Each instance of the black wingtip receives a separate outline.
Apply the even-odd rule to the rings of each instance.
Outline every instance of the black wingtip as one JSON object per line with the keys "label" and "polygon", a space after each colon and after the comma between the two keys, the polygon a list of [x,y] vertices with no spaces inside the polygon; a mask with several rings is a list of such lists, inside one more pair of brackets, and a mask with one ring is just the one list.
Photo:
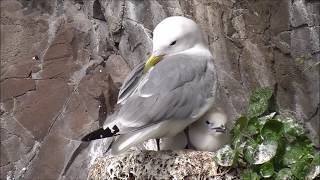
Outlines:
{"label": "black wingtip", "polygon": [[105,129],[101,128],[99,129],[94,131],[88,134],[81,139],[81,141],[86,141],[84,142],[92,141],[97,139],[101,139],[114,136],[115,134],[111,132],[111,130],[109,128]]}

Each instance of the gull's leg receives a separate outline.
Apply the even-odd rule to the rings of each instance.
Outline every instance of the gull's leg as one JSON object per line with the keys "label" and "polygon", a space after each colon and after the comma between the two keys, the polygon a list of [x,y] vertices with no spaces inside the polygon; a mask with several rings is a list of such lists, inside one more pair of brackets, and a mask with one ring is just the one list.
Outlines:
{"label": "gull's leg", "polygon": [[189,127],[188,127],[184,129],[184,132],[186,136],[187,140],[187,144],[185,148],[185,149],[189,149],[190,147],[190,142],[189,131]]}
{"label": "gull's leg", "polygon": [[157,150],[158,151],[160,151],[160,139],[158,138],[154,139],[156,140]]}

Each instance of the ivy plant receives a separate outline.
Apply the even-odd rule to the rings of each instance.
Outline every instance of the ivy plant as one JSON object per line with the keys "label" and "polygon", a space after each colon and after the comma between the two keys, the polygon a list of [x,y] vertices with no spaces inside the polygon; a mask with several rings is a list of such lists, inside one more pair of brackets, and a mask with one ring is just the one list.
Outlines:
{"label": "ivy plant", "polygon": [[249,104],[247,112],[242,116],[236,120],[231,132],[232,140],[231,144],[225,146],[216,152],[214,159],[221,166],[231,167],[243,169],[241,176],[243,180],[262,179],[266,178],[271,179],[283,180],[290,179],[315,179],[320,177],[320,159],[319,152],[314,147],[312,143],[307,137],[302,127],[294,117],[274,111],[273,102],[273,92],[269,87],[256,89],[252,94],[249,100]]}

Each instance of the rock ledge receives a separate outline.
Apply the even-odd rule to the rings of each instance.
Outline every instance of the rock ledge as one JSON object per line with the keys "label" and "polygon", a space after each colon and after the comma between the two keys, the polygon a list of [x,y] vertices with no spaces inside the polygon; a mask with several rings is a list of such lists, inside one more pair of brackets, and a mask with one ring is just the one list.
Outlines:
{"label": "rock ledge", "polygon": [[147,151],[133,152],[118,156],[114,156],[108,155],[103,157],[97,158],[90,168],[88,179],[92,180],[113,179],[205,179],[209,178],[228,179],[232,179],[231,174],[222,173],[227,169],[221,169],[213,160],[214,153],[210,152],[205,152],[186,150],[182,150],[180,151]]}

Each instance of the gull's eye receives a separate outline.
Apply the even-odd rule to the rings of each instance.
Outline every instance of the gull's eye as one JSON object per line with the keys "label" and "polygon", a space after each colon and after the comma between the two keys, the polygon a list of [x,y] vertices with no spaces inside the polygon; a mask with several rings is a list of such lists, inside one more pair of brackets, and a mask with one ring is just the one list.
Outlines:
{"label": "gull's eye", "polygon": [[206,121],[206,124],[210,124],[210,122],[208,121]]}
{"label": "gull's eye", "polygon": [[176,41],[172,41],[174,42],[170,43],[170,46],[172,46],[176,44]]}

